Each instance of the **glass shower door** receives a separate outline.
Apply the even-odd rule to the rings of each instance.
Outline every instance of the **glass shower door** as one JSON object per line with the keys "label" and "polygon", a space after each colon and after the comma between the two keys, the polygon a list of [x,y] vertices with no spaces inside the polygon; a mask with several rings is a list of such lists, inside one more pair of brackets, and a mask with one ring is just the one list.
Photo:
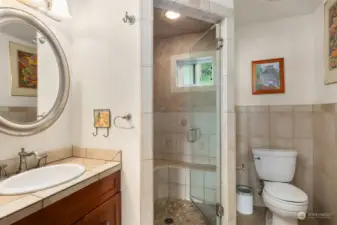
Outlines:
{"label": "glass shower door", "polygon": [[218,25],[213,25],[212,27],[196,39],[189,52],[190,58],[190,79],[192,84],[189,90],[189,106],[190,128],[187,134],[191,159],[190,174],[190,198],[203,215],[207,222],[211,225],[220,225],[221,218],[217,216],[217,203],[220,203],[221,196],[220,187],[220,140],[221,135],[220,132],[220,105],[221,87],[219,59],[220,55],[217,49],[218,42],[217,39],[217,33]]}

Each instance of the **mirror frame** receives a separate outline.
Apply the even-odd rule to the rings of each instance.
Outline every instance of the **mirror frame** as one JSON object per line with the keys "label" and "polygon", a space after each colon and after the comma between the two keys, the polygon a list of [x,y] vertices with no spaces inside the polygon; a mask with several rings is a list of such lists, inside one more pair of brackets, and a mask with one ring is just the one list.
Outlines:
{"label": "mirror frame", "polygon": [[61,115],[65,108],[68,100],[70,88],[70,75],[69,68],[66,56],[63,50],[61,45],[53,32],[39,19],[33,15],[27,12],[23,11],[19,9],[11,8],[0,8],[0,24],[12,22],[21,23],[25,24],[32,27],[36,29],[45,37],[53,51],[55,55],[58,64],[59,74],[59,88],[57,97],[50,111],[41,119],[31,123],[23,124],[12,122],[0,116],[0,132],[8,135],[15,136],[28,136],[36,134],[41,132],[45,130],[55,123]]}

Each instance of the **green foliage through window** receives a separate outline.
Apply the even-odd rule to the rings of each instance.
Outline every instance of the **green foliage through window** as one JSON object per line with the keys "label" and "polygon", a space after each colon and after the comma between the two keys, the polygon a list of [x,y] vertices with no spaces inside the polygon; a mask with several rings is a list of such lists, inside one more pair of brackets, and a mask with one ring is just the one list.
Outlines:
{"label": "green foliage through window", "polygon": [[212,85],[213,83],[213,65],[210,61],[210,63],[205,63],[201,64],[202,73],[200,79],[200,84],[205,85]]}

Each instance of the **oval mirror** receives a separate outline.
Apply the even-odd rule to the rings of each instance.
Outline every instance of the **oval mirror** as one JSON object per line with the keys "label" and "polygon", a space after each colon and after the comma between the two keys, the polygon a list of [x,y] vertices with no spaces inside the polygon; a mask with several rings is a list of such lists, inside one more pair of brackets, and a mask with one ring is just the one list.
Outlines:
{"label": "oval mirror", "polygon": [[0,11],[0,76],[1,80],[0,85],[0,132],[10,135],[19,136],[24,136],[36,134],[50,127],[59,117],[62,113],[66,105],[69,93],[70,83],[68,64],[64,53],[60,44],[55,36],[49,28],[41,21],[32,15],[17,9],[3,8]]}

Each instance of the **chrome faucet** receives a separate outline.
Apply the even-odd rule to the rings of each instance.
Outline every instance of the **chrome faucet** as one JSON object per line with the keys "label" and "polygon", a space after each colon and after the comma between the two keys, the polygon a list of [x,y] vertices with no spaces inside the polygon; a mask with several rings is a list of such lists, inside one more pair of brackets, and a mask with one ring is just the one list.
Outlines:
{"label": "chrome faucet", "polygon": [[34,155],[37,160],[38,158],[38,162],[36,167],[40,167],[42,164],[42,162],[43,160],[45,165],[46,161],[47,155],[46,153],[40,154],[34,151],[30,152],[26,152],[24,148],[21,148],[21,150],[18,154],[20,158],[19,167],[17,173],[17,174],[28,170],[27,163],[27,157],[32,156]]}

